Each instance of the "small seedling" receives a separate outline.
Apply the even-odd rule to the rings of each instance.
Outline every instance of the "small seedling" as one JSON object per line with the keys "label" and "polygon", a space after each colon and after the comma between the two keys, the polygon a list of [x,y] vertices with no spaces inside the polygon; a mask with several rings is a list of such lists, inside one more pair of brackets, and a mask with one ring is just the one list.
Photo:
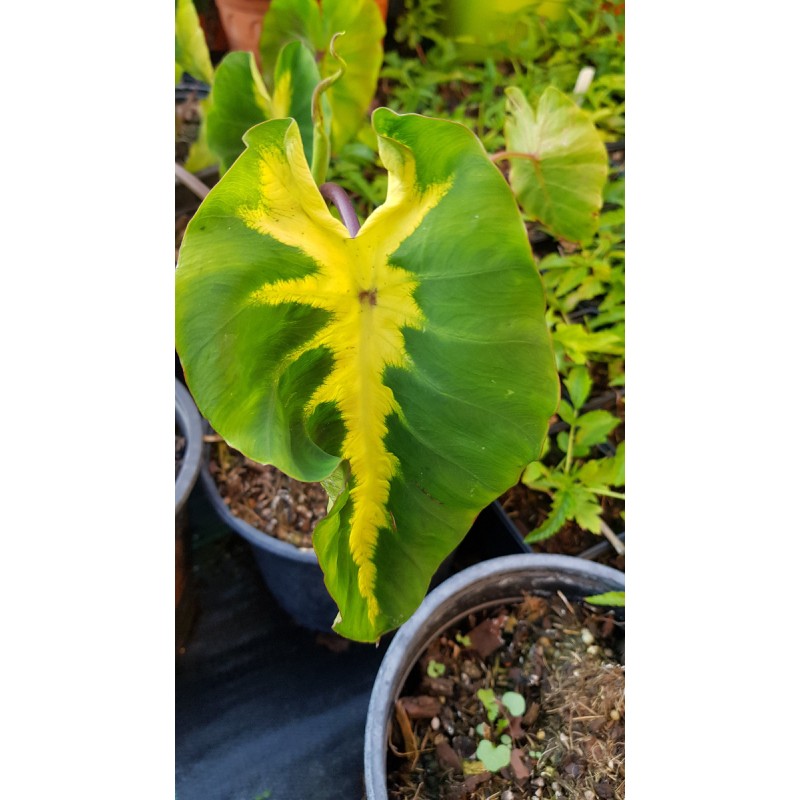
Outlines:
{"label": "small seedling", "polygon": [[584,600],[589,603],[596,605],[617,606],[624,607],[625,603],[625,591],[610,591],[605,593],[585,597]]}
{"label": "small seedling", "polygon": [[497,718],[500,712],[500,708],[495,693],[490,689],[480,689],[477,693],[478,698],[483,704],[490,722],[494,722]]}
{"label": "small seedling", "polygon": [[469,635],[464,635],[457,633],[455,636],[455,641],[465,648],[469,648],[473,646]]}
{"label": "small seedling", "polygon": [[502,696],[501,701],[503,705],[511,716],[519,717],[524,714],[526,705],[524,697],[517,692],[509,691]]}
{"label": "small seedling", "polygon": [[[477,749],[476,754],[487,770],[496,772],[510,764],[512,737],[508,734],[503,732],[510,726],[508,716],[518,717],[524,714],[526,705],[524,697],[518,693],[511,691],[504,693],[500,701],[491,689],[480,689],[477,693],[478,698],[484,706],[489,721],[494,722],[500,714],[504,713],[503,718],[499,719],[493,729],[485,723],[480,723],[475,729],[477,734],[482,737]],[[500,744],[495,745],[491,740],[492,736],[500,739]]]}
{"label": "small seedling", "polygon": [[427,675],[432,678],[442,677],[446,671],[445,665],[432,659],[428,662],[427,669]]}

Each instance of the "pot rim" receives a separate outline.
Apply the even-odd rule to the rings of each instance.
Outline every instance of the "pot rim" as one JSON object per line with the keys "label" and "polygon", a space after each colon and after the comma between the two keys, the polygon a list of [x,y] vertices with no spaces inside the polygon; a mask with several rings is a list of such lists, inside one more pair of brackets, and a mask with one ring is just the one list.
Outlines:
{"label": "pot rim", "polygon": [[291,544],[276,538],[260,530],[234,515],[223,499],[209,470],[210,447],[205,447],[200,473],[200,480],[210,501],[216,512],[228,526],[255,547],[269,552],[275,556],[308,564],[319,564],[316,554],[313,550],[302,550]]}

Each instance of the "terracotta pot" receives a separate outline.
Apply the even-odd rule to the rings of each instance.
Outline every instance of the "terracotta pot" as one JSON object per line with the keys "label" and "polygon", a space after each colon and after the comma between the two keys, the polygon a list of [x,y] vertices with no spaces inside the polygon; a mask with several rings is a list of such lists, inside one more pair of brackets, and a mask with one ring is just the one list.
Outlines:
{"label": "terracotta pot", "polygon": [[262,26],[263,18],[270,5],[270,0],[215,0],[219,13],[221,23],[231,51],[249,51],[253,53],[260,68],[259,42]]}

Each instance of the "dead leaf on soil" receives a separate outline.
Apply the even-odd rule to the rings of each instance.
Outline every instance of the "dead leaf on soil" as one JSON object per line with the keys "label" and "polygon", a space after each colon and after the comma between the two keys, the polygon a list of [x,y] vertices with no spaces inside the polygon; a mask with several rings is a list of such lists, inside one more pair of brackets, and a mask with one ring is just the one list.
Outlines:
{"label": "dead leaf on soil", "polygon": [[471,649],[475,650],[481,658],[485,659],[504,644],[501,634],[507,618],[507,614],[503,613],[495,617],[488,618],[469,631],[468,636],[471,643]]}

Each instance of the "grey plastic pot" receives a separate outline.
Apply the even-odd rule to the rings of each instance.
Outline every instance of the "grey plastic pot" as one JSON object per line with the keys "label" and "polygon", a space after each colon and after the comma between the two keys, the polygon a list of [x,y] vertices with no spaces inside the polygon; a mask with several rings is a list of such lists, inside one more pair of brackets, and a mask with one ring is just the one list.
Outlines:
{"label": "grey plastic pot", "polygon": [[203,428],[201,418],[192,398],[185,386],[175,378],[175,403],[176,425],[181,431],[186,441],[183,457],[175,482],[175,497],[176,601],[176,654],[179,654],[188,640],[196,611],[195,596],[191,580],[190,547],[190,534],[187,518],[186,502],[197,480],[201,465]]}
{"label": "grey plastic pot", "polygon": [[415,613],[396,633],[385,655],[374,683],[367,714],[364,754],[365,786],[368,800],[388,800],[386,768],[386,756],[394,705],[412,669],[427,648],[429,642],[468,614],[492,606],[520,600],[523,592],[546,595],[561,590],[568,598],[624,589],[624,573],[609,567],[571,556],[532,553],[500,557],[476,564],[449,578],[428,595]]}
{"label": "grey plastic pot", "polygon": [[176,377],[175,384],[175,407],[176,423],[186,439],[186,445],[181,466],[175,481],[175,512],[177,516],[184,506],[197,480],[202,460],[202,440],[203,434],[201,418],[192,398],[185,386]]}

